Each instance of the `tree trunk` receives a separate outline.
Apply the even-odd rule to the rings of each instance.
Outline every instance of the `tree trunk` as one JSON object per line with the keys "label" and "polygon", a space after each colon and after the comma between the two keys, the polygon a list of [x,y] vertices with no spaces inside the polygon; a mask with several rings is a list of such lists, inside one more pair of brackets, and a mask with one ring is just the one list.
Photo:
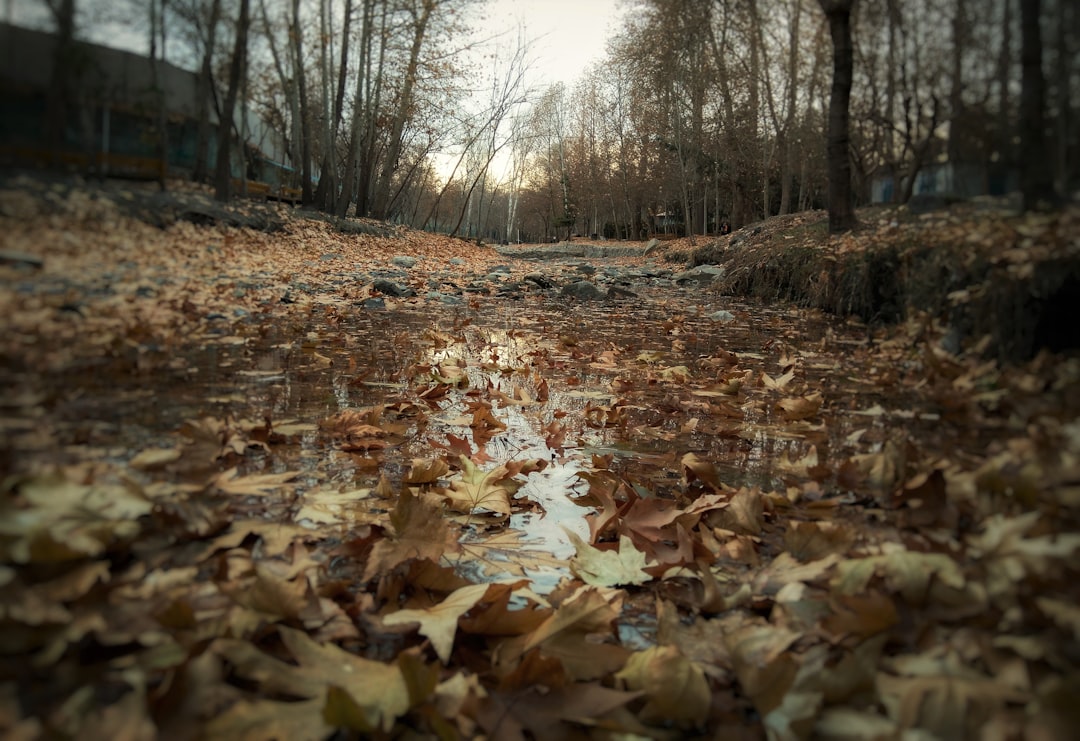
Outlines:
{"label": "tree trunk", "polygon": [[791,202],[795,149],[792,142],[797,100],[796,94],[798,81],[799,59],[798,47],[802,0],[794,0],[793,12],[789,40],[790,46],[788,64],[788,83],[784,128],[779,144],[782,158],[780,216],[792,211]]}
{"label": "tree trunk", "polygon": [[1021,142],[1021,185],[1024,210],[1044,210],[1054,207],[1056,200],[1053,185],[1053,167],[1049,160],[1045,134],[1045,80],[1042,68],[1042,48],[1040,22],[1041,0],[1025,0],[1020,3],[1021,17],[1022,48],[1021,52],[1022,72],[1020,136]]}
{"label": "tree trunk", "polygon": [[229,74],[229,85],[219,122],[218,145],[215,173],[215,196],[218,200],[227,201],[231,196],[231,147],[232,127],[236,102],[240,91],[243,69],[246,63],[249,22],[249,0],[241,0],[234,47]]}
{"label": "tree trunk", "polygon": [[73,82],[74,52],[75,0],[60,0],[57,4],[49,3],[56,26],[56,43],[49,87],[46,96],[46,139],[50,152],[55,154],[66,147],[66,131],[73,104]]}
{"label": "tree trunk", "polygon": [[[963,73],[963,59],[966,53],[967,39],[969,32],[969,22],[966,9],[966,0],[954,0],[955,4],[952,22],[952,32],[953,42],[950,89],[950,124],[947,148],[948,159],[953,168],[954,178],[957,171],[956,166],[964,158],[962,134],[964,128]],[[951,188],[955,190],[955,179]]]}
{"label": "tree trunk", "polygon": [[[150,0],[150,39],[151,85],[157,98],[156,105],[157,151],[158,155],[157,172],[158,185],[161,191],[165,191],[168,166],[168,142],[166,96],[160,81],[160,62],[164,60],[165,52],[165,22],[164,17],[166,0]],[[158,40],[160,36],[161,42],[160,60],[158,53]]]}
{"label": "tree trunk", "polygon": [[1070,32],[1076,23],[1072,16],[1077,13],[1076,2],[1067,2],[1058,0],[1057,17],[1055,81],[1056,99],[1056,146],[1055,160],[1057,167],[1055,174],[1055,188],[1057,193],[1067,193],[1073,177],[1072,145],[1079,135],[1075,131],[1070,81],[1076,64],[1076,54],[1071,45]]}
{"label": "tree trunk", "polygon": [[310,121],[305,70],[303,60],[303,41],[300,20],[300,0],[293,0],[292,9],[293,65],[298,103],[295,107],[299,110],[300,121],[298,129],[300,137],[299,151],[300,155],[301,187],[301,202],[307,205],[312,204],[312,194],[311,181],[312,177],[311,164],[312,163]]}
{"label": "tree trunk", "polygon": [[851,33],[851,14],[855,0],[819,0],[828,22],[832,40],[834,66],[829,109],[827,150],[829,181],[829,231],[833,234],[849,231],[855,226],[855,218],[851,178],[849,115],[850,94],[853,78],[853,47]]}
{"label": "tree trunk", "polygon": [[413,40],[399,102],[390,128],[388,149],[374,193],[371,212],[374,218],[385,219],[389,198],[392,178],[397,166],[403,144],[402,137],[405,125],[412,114],[412,98],[417,76],[420,54],[431,15],[436,6],[435,0],[421,0],[420,14],[415,20]]}
{"label": "tree trunk", "polygon": [[213,0],[208,21],[205,41],[206,45],[202,57],[200,72],[197,81],[197,107],[198,113],[195,160],[193,174],[193,179],[197,182],[207,182],[209,175],[209,146],[211,131],[209,115],[211,101],[214,97],[212,65],[213,54],[216,41],[216,34],[221,12],[221,0]]}
{"label": "tree trunk", "polygon": [[342,120],[348,65],[349,36],[351,27],[352,7],[352,0],[346,0],[344,11],[344,25],[342,33],[341,54],[333,110],[330,137],[330,145],[323,150],[319,181],[314,198],[319,209],[331,213],[335,211],[335,200],[338,190],[337,179],[339,164],[335,154]]}
{"label": "tree trunk", "polygon": [[[330,5],[331,0],[320,0],[319,5],[320,30],[319,59],[319,77],[321,89],[319,119],[321,123],[319,135],[321,162],[325,165],[331,149],[334,145],[331,134],[330,61],[332,54],[330,47],[333,39],[330,16],[332,12]],[[312,200],[318,204],[318,191],[327,192],[328,188],[322,186],[323,181],[334,176],[325,169],[321,169],[319,186]]]}

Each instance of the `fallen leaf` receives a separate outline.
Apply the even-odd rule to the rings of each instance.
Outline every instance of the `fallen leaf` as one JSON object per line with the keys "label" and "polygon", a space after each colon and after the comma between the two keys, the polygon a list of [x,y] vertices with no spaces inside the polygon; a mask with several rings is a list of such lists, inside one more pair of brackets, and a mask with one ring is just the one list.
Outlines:
{"label": "fallen leaf", "polygon": [[701,668],[687,658],[674,646],[656,646],[631,655],[625,667],[613,676],[629,690],[643,691],[647,701],[641,712],[641,719],[648,723],[672,723],[681,728],[702,727],[709,713],[711,697],[710,687]]}
{"label": "fallen leaf", "polygon": [[331,687],[336,687],[348,694],[361,713],[368,732],[389,731],[410,706],[409,690],[399,666],[365,659],[350,653],[333,644],[320,645],[303,632],[279,625],[278,631],[285,646],[297,664],[293,665],[274,658],[245,641],[227,640],[219,642],[212,648],[231,662],[237,675],[257,684],[263,693],[288,695],[317,701],[321,713]]}
{"label": "fallen leaf", "polygon": [[592,547],[569,529],[564,530],[577,551],[570,563],[571,571],[589,585],[603,587],[642,584],[651,580],[653,576],[642,570],[648,566],[646,554],[635,548],[630,538],[624,535],[620,537],[618,550],[602,550]]}
{"label": "fallen leaf", "polygon": [[488,584],[475,584],[458,589],[450,594],[440,604],[424,609],[411,609],[399,610],[382,617],[384,624],[395,625],[418,623],[420,633],[431,640],[432,645],[441,661],[445,664],[449,661],[459,618],[475,606],[484,596],[488,589]]}
{"label": "fallen leaf", "polygon": [[275,493],[286,492],[291,494],[292,487],[287,484],[301,474],[297,471],[291,471],[282,473],[262,474],[252,474],[244,476],[237,476],[237,468],[232,468],[213,478],[212,485],[224,493],[237,496],[265,496]]}

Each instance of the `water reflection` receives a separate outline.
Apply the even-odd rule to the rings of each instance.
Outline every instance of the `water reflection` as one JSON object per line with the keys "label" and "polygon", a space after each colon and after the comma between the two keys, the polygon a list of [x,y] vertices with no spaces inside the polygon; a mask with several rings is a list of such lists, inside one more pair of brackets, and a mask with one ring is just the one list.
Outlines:
{"label": "water reflection", "polygon": [[[307,490],[334,488],[345,491],[374,488],[385,477],[398,485],[413,459],[443,454],[453,434],[498,463],[535,457],[550,462],[544,471],[532,474],[517,493],[514,512],[504,528],[467,528],[461,568],[477,579],[499,579],[522,573],[533,580],[535,592],[548,592],[567,573],[566,562],[575,553],[566,530],[588,539],[587,510],[571,501],[582,471],[591,470],[593,456],[611,456],[610,466],[646,496],[668,497],[681,485],[680,455],[692,451],[714,463],[727,485],[784,489],[784,474],[777,462],[802,458],[812,444],[837,446],[867,420],[841,416],[829,425],[786,426],[761,388],[743,389],[729,395],[694,396],[693,390],[706,389],[732,368],[780,375],[787,355],[797,358],[803,387],[869,407],[882,393],[870,380],[836,376],[831,367],[779,346],[777,337],[798,337],[806,349],[823,340],[828,322],[802,317],[793,333],[794,314],[722,299],[689,295],[671,305],[661,301],[590,306],[587,318],[555,302],[494,303],[436,318],[424,307],[387,311],[301,313],[265,329],[237,325],[229,336],[206,338],[176,354],[182,366],[148,373],[108,367],[39,380],[52,385],[61,440],[69,445],[93,443],[121,462],[150,445],[165,444],[184,421],[205,417],[316,423],[348,409],[407,403],[426,409],[426,421],[414,423],[402,440],[379,450],[343,453],[328,434],[312,428],[271,449],[273,470],[301,470],[298,510]],[[494,416],[507,427],[482,444],[470,433],[469,404],[489,402]],[[437,400],[421,400],[418,393],[456,369],[461,374]],[[719,307],[755,319],[722,326],[705,317]],[[663,370],[686,366],[688,381],[662,379]],[[265,458],[251,457],[238,463],[245,473],[268,465]],[[357,508],[388,509],[388,503],[373,497],[356,503]],[[561,428],[558,444],[548,445],[555,423]]]}

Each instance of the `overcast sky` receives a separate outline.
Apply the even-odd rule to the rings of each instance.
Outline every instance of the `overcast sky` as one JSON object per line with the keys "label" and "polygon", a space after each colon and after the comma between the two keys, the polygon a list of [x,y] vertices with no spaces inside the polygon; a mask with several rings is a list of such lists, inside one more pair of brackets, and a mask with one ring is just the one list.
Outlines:
{"label": "overcast sky", "polygon": [[577,79],[588,65],[604,54],[607,36],[617,30],[623,4],[622,0],[489,0],[488,19],[492,26],[511,30],[523,25],[528,39],[532,41],[532,51],[535,62],[531,72],[535,83],[562,81],[569,85]]}
{"label": "overcast sky", "polygon": [[[532,50],[535,62],[531,74],[533,84],[561,81],[571,85],[589,64],[603,55],[607,36],[616,29],[625,3],[621,0],[489,0],[479,9],[482,31],[488,33],[507,32],[507,38],[514,42],[518,27],[524,27],[527,38],[533,41]],[[38,27],[48,24],[48,15],[41,0],[3,0],[3,19]],[[131,32],[117,36],[115,29],[109,38],[99,38],[101,34],[89,33],[93,40],[123,47],[146,47],[142,34]]]}

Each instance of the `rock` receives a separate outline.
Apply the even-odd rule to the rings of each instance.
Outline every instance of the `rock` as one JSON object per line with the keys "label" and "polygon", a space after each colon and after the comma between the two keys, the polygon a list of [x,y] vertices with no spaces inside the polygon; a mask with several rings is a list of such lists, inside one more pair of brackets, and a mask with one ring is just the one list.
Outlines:
{"label": "rock", "polygon": [[542,274],[537,272],[527,274],[523,278],[523,282],[531,283],[542,289],[549,289],[555,286],[554,282]]}
{"label": "rock", "polygon": [[724,276],[726,272],[724,266],[708,265],[701,265],[674,275],[673,278],[677,284],[684,284],[694,282],[704,284],[708,284]]}
{"label": "rock", "polygon": [[574,270],[578,273],[585,275],[590,276],[595,274],[597,270],[593,265],[587,264],[579,264],[575,266]]}
{"label": "rock", "polygon": [[605,295],[603,291],[593,283],[589,281],[582,280],[564,286],[561,292],[562,295],[582,300],[597,300],[604,299]]}
{"label": "rock", "polygon": [[449,259],[449,264],[457,266],[464,264],[465,261],[462,258],[456,257]]}
{"label": "rock", "polygon": [[637,294],[632,291],[618,286],[611,286],[608,290],[607,296],[611,299],[624,298],[637,298]]}
{"label": "rock", "polygon": [[504,280],[505,274],[496,272],[490,272],[484,276],[484,280],[493,283],[500,283]]}
{"label": "rock", "polygon": [[43,259],[37,256],[12,250],[0,250],[0,263],[14,264],[27,266],[33,268],[43,268]]}
{"label": "rock", "polygon": [[385,302],[383,298],[372,297],[364,300],[361,305],[364,309],[371,310],[385,309]]}
{"label": "rock", "polygon": [[490,268],[489,273],[496,273],[507,274],[511,273],[511,269],[509,265],[500,264]]}
{"label": "rock", "polygon": [[320,255],[320,261],[332,261],[343,257],[339,254],[335,253],[328,253]]}
{"label": "rock", "polygon": [[400,256],[395,256],[391,259],[391,263],[396,266],[408,269],[414,267],[418,261],[417,258],[409,256],[399,255]]}
{"label": "rock", "polygon": [[963,335],[961,330],[956,326],[951,326],[945,336],[941,339],[940,346],[945,352],[955,356],[959,355],[962,349],[962,339]]}
{"label": "rock", "polygon": [[736,317],[729,311],[725,310],[719,310],[707,316],[709,319],[716,322],[727,324],[735,321]]}
{"label": "rock", "polygon": [[453,306],[463,305],[466,301],[463,297],[436,291],[429,291],[426,295],[427,302],[438,302],[444,305]]}
{"label": "rock", "polygon": [[647,244],[644,251],[643,256],[649,256],[653,254],[659,250],[660,244],[659,240],[653,237]]}
{"label": "rock", "polygon": [[395,297],[406,297],[415,295],[415,292],[410,288],[386,279],[379,278],[373,281],[373,288],[383,294]]}
{"label": "rock", "polygon": [[582,256],[588,258],[630,257],[643,256],[644,250],[640,246],[620,245],[587,245],[584,245]]}

